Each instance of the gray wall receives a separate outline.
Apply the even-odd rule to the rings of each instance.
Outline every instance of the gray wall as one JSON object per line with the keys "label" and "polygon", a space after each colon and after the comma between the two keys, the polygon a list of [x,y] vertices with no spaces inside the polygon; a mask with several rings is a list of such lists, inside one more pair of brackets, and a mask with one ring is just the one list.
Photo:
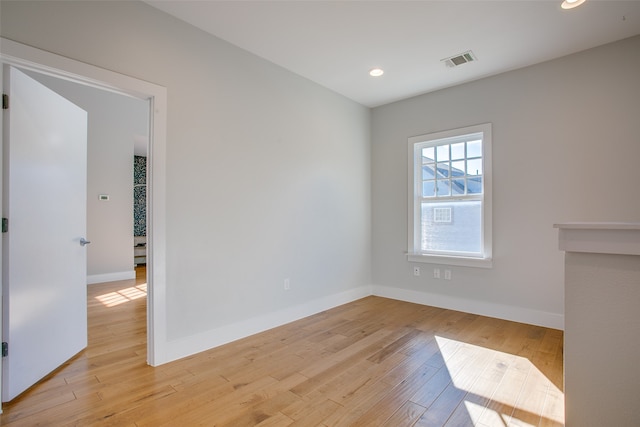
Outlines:
{"label": "gray wall", "polygon": [[[168,99],[167,160],[167,259],[166,300],[168,340],[176,340],[371,284],[370,110],[139,2],[2,2],[0,33],[3,37],[167,87]],[[290,278],[291,291],[283,291],[283,279]]]}
{"label": "gray wall", "polygon": [[[638,195],[640,147],[640,36],[556,60],[376,108],[372,112],[373,280],[378,293],[443,306],[562,328],[563,316],[563,255],[557,248],[557,230],[553,229],[553,223],[572,221],[637,221],[640,214],[640,199]],[[413,265],[407,261],[407,137],[477,124],[493,123],[493,269],[452,267],[452,281],[433,280],[432,265],[422,264],[423,275],[413,276]]]}

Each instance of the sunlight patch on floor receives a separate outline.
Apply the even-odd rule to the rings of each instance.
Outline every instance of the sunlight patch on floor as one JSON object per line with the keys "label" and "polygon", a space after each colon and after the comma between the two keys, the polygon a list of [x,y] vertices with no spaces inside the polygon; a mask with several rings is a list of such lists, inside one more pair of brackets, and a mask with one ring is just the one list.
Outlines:
{"label": "sunlight patch on floor", "polygon": [[[534,365],[528,358],[458,341],[436,336],[443,360],[450,373],[452,384],[457,388],[466,392],[463,402],[467,414],[467,418],[474,426],[491,427],[517,426],[522,427],[535,427],[539,425],[564,426],[564,393]],[[500,389],[500,383],[507,378],[511,381],[517,378],[520,387],[509,390]],[[474,368],[474,362],[480,360],[492,360],[481,373],[471,372]]]}
{"label": "sunlight patch on floor", "polygon": [[113,307],[127,302],[146,297],[147,293],[147,284],[145,283],[131,287],[126,288],[111,292],[101,295],[95,297],[97,300],[107,307]]}

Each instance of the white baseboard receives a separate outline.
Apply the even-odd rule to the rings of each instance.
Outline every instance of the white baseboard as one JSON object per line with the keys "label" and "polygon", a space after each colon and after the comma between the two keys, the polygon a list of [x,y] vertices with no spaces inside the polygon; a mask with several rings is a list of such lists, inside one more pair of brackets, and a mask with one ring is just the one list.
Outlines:
{"label": "white baseboard", "polygon": [[112,273],[92,275],[87,275],[87,283],[88,285],[115,281],[135,279],[136,275],[135,270],[130,271],[116,272]]}
{"label": "white baseboard", "polygon": [[564,315],[511,306],[434,294],[390,287],[378,286],[372,286],[373,290],[372,294],[377,296],[431,306],[475,314],[523,323],[564,330]]}
{"label": "white baseboard", "polygon": [[371,286],[364,286],[337,294],[324,297],[282,310],[221,327],[184,338],[168,342],[162,358],[159,364],[170,362],[194,354],[255,334],[280,326],[359,299],[372,295]]}
{"label": "white baseboard", "polygon": [[564,329],[564,315],[539,311],[516,307],[496,304],[415,291],[374,285],[375,286],[364,286],[337,294],[324,297],[285,309],[207,331],[191,336],[167,342],[156,365],[163,364],[223,345],[318,313],[371,295],[453,310],[557,329]]}

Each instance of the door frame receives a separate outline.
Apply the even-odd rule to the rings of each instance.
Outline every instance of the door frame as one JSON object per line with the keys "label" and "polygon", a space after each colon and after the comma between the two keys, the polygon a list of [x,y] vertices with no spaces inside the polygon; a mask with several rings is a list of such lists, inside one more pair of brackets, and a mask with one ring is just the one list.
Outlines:
{"label": "door frame", "polygon": [[[18,43],[4,38],[0,38],[0,84],[4,90],[3,69],[5,64],[74,82],[95,88],[143,100],[149,102],[149,133],[147,171],[148,175],[147,184],[147,275],[148,285],[147,308],[147,363],[152,366],[157,366],[167,361],[166,316],[166,137],[167,111],[167,88],[158,85]],[[0,161],[0,202],[2,187],[2,175],[3,161]],[[0,119],[0,131],[4,143],[5,133]],[[0,303],[0,323],[2,320],[2,307]],[[0,251],[0,265],[3,256]]]}

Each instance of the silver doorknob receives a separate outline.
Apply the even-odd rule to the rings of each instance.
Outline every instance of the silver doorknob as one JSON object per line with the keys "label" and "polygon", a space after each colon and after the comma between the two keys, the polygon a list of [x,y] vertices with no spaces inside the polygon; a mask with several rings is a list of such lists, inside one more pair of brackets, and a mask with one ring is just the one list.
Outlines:
{"label": "silver doorknob", "polygon": [[80,241],[80,245],[83,246],[84,246],[91,243],[91,242],[85,239],[86,238],[81,238]]}

